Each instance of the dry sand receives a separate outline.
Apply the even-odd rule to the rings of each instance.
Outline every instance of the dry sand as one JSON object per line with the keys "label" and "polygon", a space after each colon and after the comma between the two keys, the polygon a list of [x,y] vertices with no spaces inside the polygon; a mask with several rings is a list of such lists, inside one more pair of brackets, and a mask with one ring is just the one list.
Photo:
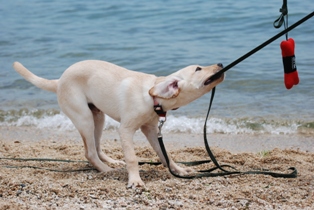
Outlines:
{"label": "dry sand", "polygon": [[[210,145],[214,145],[213,150],[220,163],[230,164],[241,170],[245,170],[265,168],[279,172],[288,172],[287,169],[292,166],[296,167],[299,173],[297,178],[290,179],[278,178],[262,175],[235,175],[223,177],[207,178],[188,180],[175,178],[162,166],[154,166],[146,165],[140,166],[142,179],[146,184],[146,189],[127,189],[127,172],[123,166],[118,166],[119,170],[107,173],[100,173],[94,170],[75,172],[55,172],[41,169],[27,168],[11,168],[7,166],[30,166],[64,170],[91,168],[87,163],[38,162],[34,161],[27,162],[8,160],[1,160],[0,175],[0,209],[314,209],[314,140],[311,136],[261,135],[232,135],[216,134],[208,136]],[[43,130],[27,127],[8,127],[2,126],[0,138],[0,157],[25,158],[49,158],[79,160],[85,160],[83,145],[76,131],[67,131]],[[186,161],[208,159],[205,149],[203,148],[202,135],[188,134],[164,134],[166,147],[173,158],[178,161]],[[123,159],[120,143],[116,133],[104,131],[103,150],[112,157],[118,159]],[[159,161],[154,152],[144,140],[143,136],[137,133],[135,139],[136,151],[140,160],[149,161]],[[208,164],[197,168],[209,168],[213,164]]]}

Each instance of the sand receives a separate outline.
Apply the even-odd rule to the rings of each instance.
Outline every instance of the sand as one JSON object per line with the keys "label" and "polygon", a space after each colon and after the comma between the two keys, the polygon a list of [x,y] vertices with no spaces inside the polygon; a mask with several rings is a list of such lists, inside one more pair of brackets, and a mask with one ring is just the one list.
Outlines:
{"label": "sand", "polygon": [[[219,162],[232,165],[241,170],[247,170],[264,168],[278,172],[290,172],[286,169],[292,166],[298,169],[298,178],[276,178],[264,175],[234,175],[222,177],[202,178],[189,180],[175,178],[162,166],[140,165],[140,174],[147,188],[127,189],[127,173],[124,166],[115,166],[118,170],[107,173],[96,172],[87,162],[76,162],[72,163],[5,160],[1,159],[0,174],[0,209],[314,209],[314,140],[311,136],[289,135],[241,135],[209,134],[209,142]],[[0,138],[0,157],[21,158],[46,158],[80,160],[85,160],[83,145],[76,131],[41,130],[33,127],[8,127],[2,126]],[[176,161],[185,161],[209,159],[203,146],[202,135],[175,133],[164,133],[164,140],[168,151]],[[124,159],[116,132],[105,130],[102,144],[104,152],[116,159]],[[158,158],[140,133],[136,133],[134,142],[139,160],[146,161],[158,161]],[[24,166],[38,167],[63,171],[79,169],[90,169],[85,171],[67,172],[58,172],[41,169],[30,168]],[[213,164],[206,164],[195,169],[211,168]]]}

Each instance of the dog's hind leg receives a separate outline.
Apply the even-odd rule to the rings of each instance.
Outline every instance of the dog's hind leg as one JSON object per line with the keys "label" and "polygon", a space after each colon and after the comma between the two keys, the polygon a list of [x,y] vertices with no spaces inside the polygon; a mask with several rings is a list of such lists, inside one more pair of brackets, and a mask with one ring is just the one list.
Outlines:
{"label": "dog's hind leg", "polygon": [[92,111],[93,115],[95,129],[94,130],[95,143],[97,152],[100,159],[101,160],[109,163],[116,164],[125,164],[124,162],[119,160],[115,160],[106,155],[102,150],[100,144],[102,134],[105,120],[105,116],[103,112],[98,109],[97,107],[92,104],[88,104],[91,111]]}
{"label": "dog's hind leg", "polygon": [[83,98],[80,99],[77,94],[76,97],[69,97],[65,100],[59,100],[60,107],[65,114],[70,118],[72,122],[79,132],[83,140],[84,145],[85,149],[85,156],[90,163],[99,171],[103,172],[107,172],[113,170],[112,168],[102,162],[99,157],[96,149],[95,138],[95,133],[94,135],[95,127],[94,122],[93,115],[86,102]]}

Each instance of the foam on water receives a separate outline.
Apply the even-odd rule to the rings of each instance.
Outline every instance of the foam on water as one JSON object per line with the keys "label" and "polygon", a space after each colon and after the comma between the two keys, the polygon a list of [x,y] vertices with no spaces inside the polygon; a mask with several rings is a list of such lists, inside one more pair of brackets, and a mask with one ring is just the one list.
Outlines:
{"label": "foam on water", "polygon": [[[247,118],[239,119],[225,119],[214,117],[208,118],[207,127],[207,133],[236,134],[274,134],[278,135],[283,134],[314,134],[313,123],[291,122],[282,122],[270,120],[269,121],[248,119]],[[0,126],[28,126],[35,127],[39,129],[57,129],[63,131],[69,131],[76,130],[70,119],[62,113],[51,115],[45,114],[41,116],[36,116],[29,114],[14,118],[17,120],[5,120],[0,122]],[[203,133],[204,118],[200,117],[193,118],[185,116],[177,116],[169,115],[163,128],[163,132],[191,133],[198,134]],[[115,130],[119,127],[119,123],[106,115],[106,120],[104,130]]]}

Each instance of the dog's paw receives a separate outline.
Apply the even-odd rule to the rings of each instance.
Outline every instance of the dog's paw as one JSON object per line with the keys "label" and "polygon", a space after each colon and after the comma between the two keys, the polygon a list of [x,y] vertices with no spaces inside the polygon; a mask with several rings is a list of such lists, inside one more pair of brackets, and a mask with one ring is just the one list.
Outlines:
{"label": "dog's paw", "polygon": [[171,167],[172,172],[173,172],[178,175],[183,176],[185,176],[189,174],[197,172],[192,168],[183,168],[177,165]]}
{"label": "dog's paw", "polygon": [[137,189],[139,188],[146,189],[146,187],[143,181],[139,178],[140,179],[133,180],[129,180],[128,183],[127,188]]}

